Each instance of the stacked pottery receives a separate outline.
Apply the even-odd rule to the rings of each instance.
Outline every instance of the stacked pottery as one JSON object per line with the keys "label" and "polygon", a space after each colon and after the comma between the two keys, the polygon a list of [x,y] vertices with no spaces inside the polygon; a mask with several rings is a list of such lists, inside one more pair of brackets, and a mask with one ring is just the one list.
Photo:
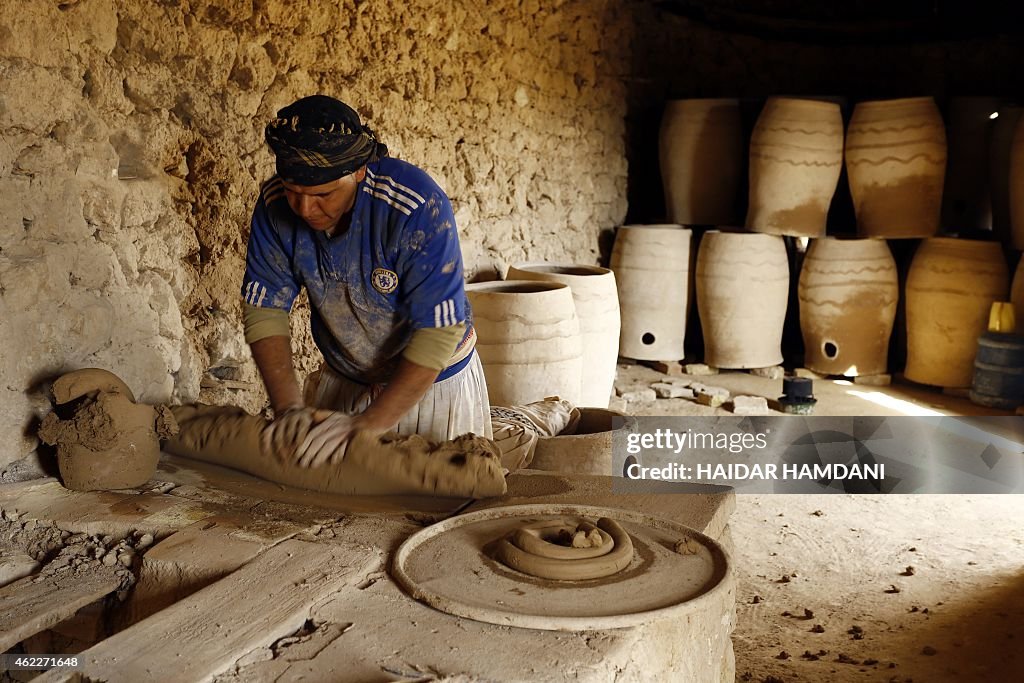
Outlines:
{"label": "stacked pottery", "polygon": [[1010,241],[1014,249],[1024,250],[1024,116],[1020,116],[1017,121],[1011,147],[1009,165],[1009,186],[1008,190],[1011,231]]}
{"label": "stacked pottery", "polygon": [[990,151],[990,178],[992,198],[992,229],[997,238],[1008,248],[1014,248],[1012,243],[1010,178],[1012,147],[1017,124],[1024,112],[1024,107],[1014,106],[1001,106],[992,132]]}
{"label": "stacked pottery", "polygon": [[624,357],[642,360],[674,360],[683,358],[688,304],[688,289],[690,262],[691,231],[678,225],[629,225],[618,228],[610,263],[615,276],[622,314],[619,353]]}
{"label": "stacked pottery", "polygon": [[476,348],[482,362],[491,404],[499,406],[524,405],[555,394],[574,403],[579,403],[582,371],[582,346],[579,326],[571,291],[566,284],[547,282],[486,282],[466,286],[467,296],[473,311],[473,322],[478,335]]}
{"label": "stacked pottery", "polygon": [[805,367],[822,374],[854,376],[884,374],[887,368],[888,346],[895,316],[898,297],[898,282],[895,262],[885,241],[825,238],[812,241],[805,257],[799,279],[800,326],[805,346]]}
{"label": "stacked pottery", "polygon": [[582,342],[583,375],[579,405],[607,409],[615,377],[620,331],[620,315],[615,277],[611,270],[595,266],[545,263],[522,263],[511,266],[506,280],[560,282],[570,287],[579,323]]}
{"label": "stacked pottery", "polygon": [[979,338],[986,330],[992,303],[1003,300],[1007,293],[1008,272],[999,243],[947,238],[932,238],[922,243],[912,261],[906,286],[907,348],[906,378],[916,382],[944,387],[963,388],[971,386],[974,360]]}
{"label": "stacked pottery", "polygon": [[955,226],[959,229],[988,230],[992,225],[992,200],[988,170],[989,166],[989,142],[995,123],[990,116],[999,108],[999,99],[990,97],[955,97],[950,100],[947,131],[948,159],[943,191],[942,222],[943,226]]}
{"label": "stacked pottery", "polygon": [[770,98],[759,116],[750,141],[749,208],[746,224],[753,231],[773,234],[814,237],[824,236],[827,213],[841,172],[843,151],[843,124],[839,104],[824,101],[786,98]]}
{"label": "stacked pottery", "polygon": [[721,368],[756,368],[776,365],[782,362],[781,341],[789,290],[789,275],[787,255],[782,237],[763,234],[710,231],[704,235],[698,253],[696,268],[696,293],[700,318],[704,333],[706,364]]}
{"label": "stacked pottery", "polygon": [[659,135],[659,159],[668,216],[672,223],[694,225],[731,225],[737,222],[736,207],[743,166],[744,145],[738,99],[686,99],[670,101],[666,104]]}
{"label": "stacked pottery", "polygon": [[855,106],[846,137],[846,165],[860,235],[864,237],[899,238],[931,237],[938,231],[947,154],[945,130],[942,118],[931,97],[862,102]]}

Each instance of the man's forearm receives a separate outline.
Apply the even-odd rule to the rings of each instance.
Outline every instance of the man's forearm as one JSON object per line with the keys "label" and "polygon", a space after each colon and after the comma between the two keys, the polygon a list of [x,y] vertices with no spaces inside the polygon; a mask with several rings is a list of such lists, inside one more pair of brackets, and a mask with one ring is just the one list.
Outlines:
{"label": "man's forearm", "polygon": [[418,404],[439,374],[439,371],[422,366],[402,358],[398,367],[391,380],[380,394],[362,414],[358,416],[358,428],[387,430],[393,428],[406,413]]}
{"label": "man's forearm", "polygon": [[277,415],[290,408],[303,406],[302,394],[295,375],[289,338],[284,336],[270,336],[254,342],[250,345],[252,355],[262,377],[273,409]]}

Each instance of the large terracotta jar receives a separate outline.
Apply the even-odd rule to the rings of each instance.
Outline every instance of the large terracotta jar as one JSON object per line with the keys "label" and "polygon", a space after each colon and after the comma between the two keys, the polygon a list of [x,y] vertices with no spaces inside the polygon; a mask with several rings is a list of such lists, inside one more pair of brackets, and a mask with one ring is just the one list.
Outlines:
{"label": "large terracotta jar", "polygon": [[478,335],[476,348],[482,362],[491,404],[499,406],[523,405],[555,395],[579,404],[582,369],[582,345],[579,325],[570,288],[565,284],[550,282],[487,282],[467,285],[466,291],[473,313],[473,322]]}
{"label": "large terracotta jar", "polygon": [[916,382],[944,387],[963,388],[971,386],[974,360],[979,338],[986,330],[992,302],[1005,300],[1009,284],[1008,272],[1000,246],[997,242],[945,238],[933,238],[922,243],[913,259],[906,284],[907,348],[906,378]]}
{"label": "large terracotta jar", "polygon": [[852,376],[881,374],[886,373],[889,341],[893,327],[898,298],[898,280],[895,262],[885,240],[873,240],[825,238],[812,241],[804,260],[798,286],[800,325],[805,347],[805,367],[823,374]]}
{"label": "large terracotta jar", "polygon": [[843,122],[839,105],[833,102],[787,98],[769,98],[759,117],[750,141],[749,204],[746,225],[751,230],[770,234],[815,237],[824,236],[827,214],[842,170],[843,147]]}
{"label": "large terracotta jar", "polygon": [[688,288],[692,231],[677,225],[629,225],[618,228],[610,262],[615,275],[621,312],[621,327],[619,353],[624,357],[642,360],[677,360],[683,358],[688,304]]}
{"label": "large terracotta jar", "polygon": [[703,236],[698,253],[696,268],[696,294],[700,319],[704,333],[705,363],[718,368],[755,368],[776,365],[782,362],[781,341],[789,290],[789,275],[787,255],[782,237],[762,234],[710,231]]}
{"label": "large terracotta jar", "polygon": [[507,280],[518,280],[560,282],[570,287],[580,325],[583,365],[580,406],[607,408],[613,387],[617,361],[620,330],[620,312],[615,277],[611,270],[591,265],[542,263],[517,263],[508,270]]}
{"label": "large terracotta jar", "polygon": [[737,223],[738,194],[743,170],[744,141],[738,99],[684,99],[669,101],[666,105],[659,133],[659,158],[668,219],[673,223],[692,225],[733,225]]}
{"label": "large terracotta jar", "polygon": [[917,238],[934,236],[938,230],[947,157],[945,128],[941,115],[932,97],[860,102],[855,107],[846,136],[846,166],[860,235],[864,237]]}

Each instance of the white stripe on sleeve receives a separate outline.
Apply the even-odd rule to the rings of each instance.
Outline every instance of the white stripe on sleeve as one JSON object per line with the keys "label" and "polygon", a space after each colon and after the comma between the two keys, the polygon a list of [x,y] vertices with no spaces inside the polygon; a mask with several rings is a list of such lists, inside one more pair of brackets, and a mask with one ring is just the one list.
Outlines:
{"label": "white stripe on sleeve", "polygon": [[364,191],[392,206],[407,216],[411,215],[410,209],[402,204],[391,198],[388,195],[375,191],[368,185],[363,187]]}

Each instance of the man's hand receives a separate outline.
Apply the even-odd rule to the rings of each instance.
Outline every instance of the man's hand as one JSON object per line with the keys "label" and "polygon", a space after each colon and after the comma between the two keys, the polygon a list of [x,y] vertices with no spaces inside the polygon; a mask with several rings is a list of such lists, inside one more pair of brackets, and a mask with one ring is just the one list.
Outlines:
{"label": "man's hand", "polygon": [[347,445],[357,424],[357,419],[339,412],[302,407],[292,409],[273,421],[264,431],[262,438],[264,449],[274,454],[283,461],[297,464],[302,467],[316,467],[329,463],[333,464],[340,463],[344,457]]}

